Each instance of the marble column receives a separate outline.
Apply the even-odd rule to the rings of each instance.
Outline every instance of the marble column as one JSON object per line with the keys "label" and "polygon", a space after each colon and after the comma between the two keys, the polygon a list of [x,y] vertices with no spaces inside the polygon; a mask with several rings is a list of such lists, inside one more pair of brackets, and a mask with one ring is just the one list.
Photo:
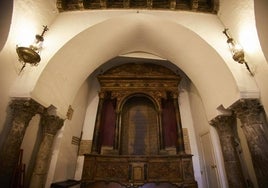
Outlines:
{"label": "marble column", "polygon": [[116,123],[115,134],[114,145],[114,149],[117,151],[119,151],[119,143],[120,145],[119,137],[120,131],[119,127],[120,123],[120,116],[121,112],[118,110],[116,110]]}
{"label": "marble column", "polygon": [[240,119],[241,123],[241,127],[246,138],[247,142],[250,152],[252,160],[253,165],[257,179],[259,187],[262,188],[268,187],[268,149],[267,124],[266,115],[263,107],[258,99],[241,99],[232,105],[229,109],[233,110],[238,118]]}
{"label": "marble column", "polygon": [[215,127],[218,133],[222,150],[224,162],[228,183],[230,188],[242,188],[246,187],[245,181],[243,175],[242,169],[238,154],[236,151],[236,144],[235,139],[237,136],[236,124],[236,120],[234,115],[219,115],[211,121],[210,122],[211,125]]}
{"label": "marble column", "polygon": [[178,102],[178,93],[174,93],[176,92],[172,93],[174,107],[176,116],[177,128],[177,153],[180,154],[185,154],[185,150],[183,136],[182,125],[181,120],[179,107]]}
{"label": "marble column", "polygon": [[100,133],[101,119],[103,107],[105,96],[105,92],[99,92],[99,102],[97,112],[94,131],[93,137],[93,141],[92,144],[91,153],[97,154],[100,153],[100,145],[99,141]]}
{"label": "marble column", "polygon": [[165,149],[164,143],[163,130],[162,115],[162,109],[159,109],[158,112],[158,121],[159,127],[158,125],[159,129],[159,135],[160,147],[160,151]]}
{"label": "marble column", "polygon": [[30,121],[35,114],[42,110],[42,106],[37,103],[31,99],[16,99],[11,101],[11,103],[9,106],[11,110],[11,114],[8,114],[8,116],[11,116],[10,130],[4,142],[0,152],[0,183],[1,187],[9,187],[11,183],[14,171],[17,166],[20,150],[21,144],[23,140],[26,129]]}
{"label": "marble column", "polygon": [[61,128],[63,126],[64,120],[55,115],[51,115],[46,111],[41,118],[41,126],[43,130],[43,135],[40,146],[38,151],[37,156],[35,163],[34,170],[32,175],[30,184],[30,188],[41,188],[45,187],[46,180],[49,164],[50,166],[51,153],[52,151],[53,141],[56,134]]}

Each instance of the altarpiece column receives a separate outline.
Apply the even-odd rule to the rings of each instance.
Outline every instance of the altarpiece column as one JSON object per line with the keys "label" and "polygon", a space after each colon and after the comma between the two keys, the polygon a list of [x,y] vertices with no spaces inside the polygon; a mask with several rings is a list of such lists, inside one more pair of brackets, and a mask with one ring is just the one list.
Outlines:
{"label": "altarpiece column", "polygon": [[180,154],[185,154],[184,142],[183,138],[183,134],[181,120],[179,108],[178,101],[178,92],[175,92],[172,94],[174,106],[176,116],[177,128],[177,153]]}
{"label": "altarpiece column", "polygon": [[101,119],[103,107],[104,102],[105,98],[105,92],[99,92],[99,102],[97,112],[95,126],[93,137],[93,139],[91,153],[96,154],[97,154],[100,152],[100,148],[99,144],[100,145],[99,141],[100,133]]}

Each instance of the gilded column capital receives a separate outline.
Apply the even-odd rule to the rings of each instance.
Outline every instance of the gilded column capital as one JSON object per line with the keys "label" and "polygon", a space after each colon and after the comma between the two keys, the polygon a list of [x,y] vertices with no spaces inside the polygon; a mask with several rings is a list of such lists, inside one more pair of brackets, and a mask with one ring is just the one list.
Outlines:
{"label": "gilded column capital", "polygon": [[175,10],[176,8],[176,0],[171,0],[170,3],[170,9]]}
{"label": "gilded column capital", "polygon": [[150,9],[152,9],[153,1],[151,0],[147,0],[147,7]]}
{"label": "gilded column capital", "polygon": [[99,91],[98,95],[100,99],[104,99],[106,95],[106,92],[104,91]]}
{"label": "gilded column capital", "polygon": [[112,91],[111,95],[111,99],[116,99],[116,111],[121,111],[121,110],[120,108],[123,101],[128,95],[130,95],[131,92],[129,91],[123,90],[119,90],[121,91]]}
{"label": "gilded column capital", "polygon": [[101,9],[102,8],[107,8],[107,1],[105,0],[100,0]]}
{"label": "gilded column capital", "polygon": [[122,100],[128,93],[125,91],[112,91],[111,96],[112,99],[117,99],[117,101],[122,101]]}
{"label": "gilded column capital", "polygon": [[148,92],[148,95],[153,97],[153,98],[156,102],[158,107],[158,111],[161,110],[161,103],[163,98],[166,98],[166,93],[163,91],[152,91]]}
{"label": "gilded column capital", "polygon": [[123,4],[124,8],[129,8],[130,4],[130,0],[123,0]]}
{"label": "gilded column capital", "polygon": [[31,99],[15,99],[11,101],[10,107],[12,110],[13,116],[15,121],[20,122],[22,122],[27,126],[34,115],[38,113],[42,113],[44,108],[43,106]]}
{"label": "gilded column capital", "polygon": [[179,92],[177,91],[172,91],[171,96],[173,99],[178,99],[179,96]]}
{"label": "gilded column capital", "polygon": [[165,97],[165,93],[162,91],[152,91],[152,93],[151,93],[153,97],[157,100],[161,99],[161,98]]}

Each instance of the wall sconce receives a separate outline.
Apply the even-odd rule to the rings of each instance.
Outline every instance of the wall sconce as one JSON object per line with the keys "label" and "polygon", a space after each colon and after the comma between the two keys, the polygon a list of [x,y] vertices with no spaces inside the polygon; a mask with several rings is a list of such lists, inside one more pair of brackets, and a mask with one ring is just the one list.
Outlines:
{"label": "wall sconce", "polygon": [[250,69],[247,63],[244,58],[244,52],[241,46],[235,42],[233,38],[231,38],[227,32],[228,30],[226,27],[223,32],[226,36],[227,38],[227,42],[230,50],[232,54],[233,59],[237,62],[241,64],[245,64],[245,65],[251,76],[255,76],[254,75]]}
{"label": "wall sconce", "polygon": [[47,26],[43,26],[43,31],[41,35],[37,34],[35,37],[35,40],[33,44],[32,44],[28,47],[18,46],[17,44],[16,49],[16,51],[18,55],[19,59],[19,61],[23,63],[23,65],[19,73],[23,70],[26,65],[26,63],[29,63],[30,65],[37,66],[41,59],[39,53],[42,47],[42,43],[43,43],[44,39],[43,37],[46,31],[48,31],[48,27]]}

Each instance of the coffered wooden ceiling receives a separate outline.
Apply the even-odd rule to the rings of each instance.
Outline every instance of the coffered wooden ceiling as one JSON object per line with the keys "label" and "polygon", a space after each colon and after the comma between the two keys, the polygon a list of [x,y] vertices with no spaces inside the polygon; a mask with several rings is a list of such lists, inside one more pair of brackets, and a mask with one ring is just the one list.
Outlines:
{"label": "coffered wooden ceiling", "polygon": [[57,7],[60,12],[66,11],[79,10],[102,9],[152,9],[173,10],[182,10],[193,11],[213,13],[217,13],[219,4],[218,0],[57,0]]}

